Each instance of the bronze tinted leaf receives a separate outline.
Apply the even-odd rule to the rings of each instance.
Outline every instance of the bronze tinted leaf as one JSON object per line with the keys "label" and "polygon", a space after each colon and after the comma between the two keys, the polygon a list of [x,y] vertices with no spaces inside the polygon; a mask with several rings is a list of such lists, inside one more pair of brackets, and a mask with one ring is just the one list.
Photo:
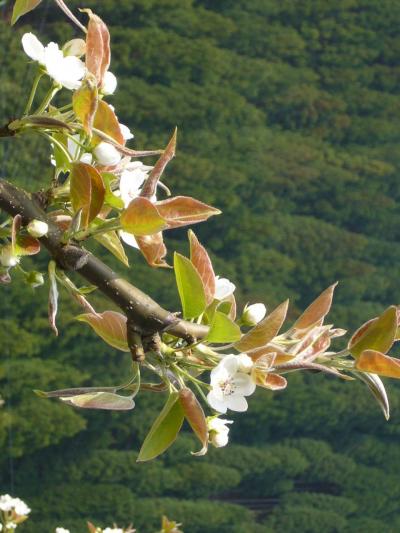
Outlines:
{"label": "bronze tinted leaf", "polygon": [[34,237],[30,235],[18,235],[16,239],[15,250],[16,255],[20,256],[24,256],[29,255],[27,256],[35,255],[40,252],[40,244],[39,240]]}
{"label": "bronze tinted leaf", "polygon": [[247,333],[238,341],[234,345],[237,350],[244,352],[251,351],[266,345],[273,340],[273,338],[277,335],[283,324],[287,313],[289,300],[286,300]]}
{"label": "bronze tinted leaf", "polygon": [[190,252],[190,259],[200,275],[203,284],[207,305],[209,305],[213,302],[215,291],[215,275],[210,258],[205,248],[201,245],[196,236],[191,230],[189,230]]}
{"label": "bronze tinted leaf", "polygon": [[397,310],[395,306],[389,306],[381,316],[371,320],[366,323],[357,330],[350,340],[348,346],[350,353],[357,358],[360,354],[366,350],[375,350],[379,352],[385,353],[390,350],[395,340],[397,329]]}
{"label": "bronze tinted leaf", "polygon": [[88,313],[77,316],[77,320],[84,322],[90,325],[93,329],[105,342],[119,350],[129,352],[129,349],[127,339],[127,325],[126,327],[127,320],[125,316],[120,313],[113,311],[106,311],[99,314]]}
{"label": "bronze tinted leaf", "polygon": [[81,222],[82,228],[86,228],[89,224],[100,212],[104,202],[105,194],[105,186],[100,173],[93,166],[80,162],[72,164],[70,179],[71,203],[75,212],[82,209]]}
{"label": "bronze tinted leaf", "polygon": [[111,55],[110,50],[110,37],[108,29],[106,25],[101,18],[96,15],[89,9],[84,10],[89,16],[89,21],[86,39],[86,67],[89,72],[95,76],[99,87],[102,85],[104,78],[110,64]]}
{"label": "bronze tinted leaf", "polygon": [[169,268],[170,266],[165,260],[167,250],[164,243],[163,238],[162,231],[153,235],[143,236],[144,237],[137,236],[136,240],[143,255],[150,266],[155,267],[160,267]]}
{"label": "bronze tinted leaf", "polygon": [[156,205],[159,212],[167,221],[169,230],[170,229],[176,228],[205,221],[212,216],[220,214],[221,211],[191,197],[179,196],[176,197],[157,202]]}
{"label": "bronze tinted leaf", "polygon": [[122,226],[124,230],[136,236],[140,236],[151,235],[157,233],[166,227],[166,220],[159,214],[158,210],[152,202],[146,198],[142,197],[137,197],[131,201],[127,208],[121,213],[120,220]]}
{"label": "bronze tinted leaf", "polygon": [[91,135],[95,116],[98,105],[98,88],[86,80],[79,89],[74,92],[72,100],[73,102],[73,110],[78,119],[82,123],[87,134]]}
{"label": "bronze tinted leaf", "polygon": [[381,376],[400,379],[400,359],[393,358],[375,350],[364,350],[357,359],[356,364],[357,370],[377,374]]}
{"label": "bronze tinted leaf", "polygon": [[[125,141],[121,131],[117,117],[112,109],[103,99],[98,102],[97,110],[94,117],[93,126],[96,130],[100,130],[102,132],[107,136],[112,138],[118,145],[124,145]],[[93,139],[93,142],[98,144],[101,139],[97,132]],[[104,139],[107,140],[107,137]]]}
{"label": "bronze tinted leaf", "polygon": [[151,198],[156,192],[157,184],[163,173],[167,165],[170,161],[175,155],[177,133],[177,129],[175,128],[174,132],[167,146],[157,162],[151,171],[142,188],[141,195],[142,196],[147,198]]}
{"label": "bronze tinted leaf", "polygon": [[328,313],[331,307],[334,291],[338,283],[336,282],[321,293],[309,306],[297,320],[293,326],[293,329],[306,329],[318,323],[322,324],[324,318]]}
{"label": "bronze tinted leaf", "polygon": [[193,392],[188,387],[179,391],[179,400],[183,409],[184,415],[190,426],[202,445],[202,449],[193,455],[203,455],[207,452],[208,442],[208,431],[206,418],[203,410],[199,402]]}

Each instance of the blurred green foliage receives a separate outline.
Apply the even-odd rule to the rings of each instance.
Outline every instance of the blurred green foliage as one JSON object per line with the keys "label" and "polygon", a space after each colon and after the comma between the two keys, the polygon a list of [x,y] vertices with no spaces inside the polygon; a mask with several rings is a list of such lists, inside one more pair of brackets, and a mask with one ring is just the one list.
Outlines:
{"label": "blurred green foliage", "polygon": [[[164,146],[175,124],[179,126],[178,155],[167,171],[167,183],[177,193],[190,194],[223,210],[225,214],[196,229],[215,261],[216,271],[238,283],[240,301],[265,301],[270,308],[290,296],[293,317],[326,286],[341,280],[331,318],[342,327],[354,328],[400,298],[397,267],[400,259],[399,229],[400,109],[399,100],[400,4],[389,0],[218,0],[87,0],[84,6],[93,8],[110,26],[113,48],[112,70],[118,75],[119,88],[112,100],[120,119],[134,130],[137,148]],[[0,411],[1,489],[25,498],[34,511],[23,529],[28,533],[44,533],[58,524],[83,533],[85,518],[100,524],[133,522],[141,533],[154,532],[162,512],[183,523],[187,533],[357,532],[398,532],[400,404],[399,388],[391,387],[393,418],[387,424],[366,390],[360,384],[336,382],[315,374],[290,376],[288,389],[280,393],[259,392],[251,399],[249,413],[235,417],[230,446],[198,459],[190,455],[197,443],[186,433],[163,457],[149,464],[136,464],[137,451],[163,400],[143,393],[138,399],[136,410],[129,414],[84,412],[34,397],[32,390],[124,382],[130,359],[100,342],[90,330],[72,319],[80,311],[62,295],[59,339],[48,332],[45,287],[35,291],[17,283],[2,289],[0,382],[5,405]],[[1,22],[1,122],[19,116],[34,72],[21,52],[20,36],[31,29],[43,39],[66,40],[74,35],[73,27],[62,22],[54,2],[46,1],[14,29]],[[1,174],[35,191],[49,178],[47,147],[40,140],[8,139],[0,143]],[[179,306],[171,272],[149,271],[134,250],[130,251],[133,269],[127,276],[173,311]],[[187,250],[184,232],[175,231],[169,241],[170,249]],[[1,9],[6,20],[11,2]],[[82,7],[82,2],[70,0],[70,7]],[[106,304],[99,298],[95,303],[102,310]],[[45,253],[38,260],[45,269]]]}

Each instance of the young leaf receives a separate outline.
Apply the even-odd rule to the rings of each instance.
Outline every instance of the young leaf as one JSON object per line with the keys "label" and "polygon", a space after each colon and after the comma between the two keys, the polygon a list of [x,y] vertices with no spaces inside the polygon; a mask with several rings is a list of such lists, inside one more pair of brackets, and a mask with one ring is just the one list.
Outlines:
{"label": "young leaf", "polygon": [[91,393],[87,393],[79,395],[67,397],[59,397],[63,402],[76,407],[90,409],[119,410],[129,410],[134,408],[135,404],[134,400],[131,397],[118,395],[110,392],[95,392]]}
{"label": "young leaf", "polygon": [[83,10],[89,17],[88,29],[86,39],[86,69],[96,78],[99,88],[102,85],[105,74],[107,71],[110,64],[110,37],[108,29],[106,25],[101,18],[96,15],[89,9]]}
{"label": "young leaf", "polygon": [[245,352],[257,349],[268,344],[277,335],[285,320],[288,308],[289,301],[287,300],[279,305],[273,312],[268,315],[260,322],[240,339],[234,346],[239,351]]}
{"label": "young leaf", "polygon": [[30,235],[18,235],[16,238],[14,253],[19,256],[34,255],[40,252],[40,244],[39,240],[34,237]]}
{"label": "young leaf", "polygon": [[[110,106],[102,99],[98,104],[97,110],[95,114],[93,123],[93,127],[115,140],[117,144],[124,145],[125,141],[120,128],[118,120],[114,112]],[[100,136],[95,135],[92,143],[98,144],[101,140]]]}
{"label": "young leaf", "polygon": [[83,125],[85,130],[88,135],[91,135],[94,119],[98,105],[98,92],[97,87],[90,83],[90,81],[86,80],[79,89],[74,92],[72,97],[73,109],[77,117]]}
{"label": "young leaf", "polygon": [[124,203],[122,199],[114,194],[111,188],[112,182],[117,180],[117,177],[113,173],[109,172],[102,172],[101,175],[106,188],[105,199],[105,203],[111,207],[118,209],[124,209]]}
{"label": "young leaf", "polygon": [[396,336],[397,328],[397,311],[395,306],[389,306],[381,316],[371,320],[366,323],[357,330],[350,340],[348,346],[350,353],[356,358],[366,350],[374,350],[379,352],[386,353],[392,346]]}
{"label": "young leaf", "polygon": [[208,342],[217,343],[226,343],[238,341],[241,337],[241,332],[240,327],[231,320],[226,314],[221,312],[217,310],[214,314],[213,318],[207,338],[206,338]]}
{"label": "young leaf", "polygon": [[271,373],[266,373],[256,370],[253,374],[257,385],[270,390],[276,391],[285,389],[287,385],[287,380],[282,376],[277,374]]}
{"label": "young leaf", "polygon": [[166,148],[155,165],[151,171],[142,188],[141,195],[142,197],[151,198],[156,192],[158,182],[164,171],[166,166],[175,155],[176,145],[177,132],[177,128],[175,128],[174,132]]}
{"label": "young leaf", "polygon": [[205,248],[201,245],[193,231],[189,230],[188,234],[190,245],[190,259],[200,275],[203,284],[207,305],[209,305],[213,302],[215,291],[216,282],[215,279],[215,275],[210,258]]}
{"label": "young leaf", "polygon": [[194,455],[203,455],[207,452],[208,444],[208,432],[207,423],[204,412],[201,406],[193,392],[188,387],[179,391],[179,399],[186,419],[202,445],[201,451],[194,453]]}
{"label": "young leaf", "polygon": [[119,350],[129,352],[129,349],[127,339],[127,325],[126,327],[127,320],[125,316],[120,313],[113,311],[106,311],[99,314],[92,314],[90,313],[82,314],[76,317],[77,320],[84,322],[90,325],[94,330],[106,343]]}
{"label": "young leaf", "polygon": [[151,235],[157,233],[166,227],[166,222],[160,214],[152,202],[146,198],[138,197],[131,201],[127,208],[121,213],[120,220],[121,225],[124,230],[136,236],[140,236]]}
{"label": "young leaf", "polygon": [[53,330],[56,336],[58,336],[58,330],[56,326],[56,319],[58,308],[58,292],[56,276],[56,264],[54,261],[50,261],[48,266],[49,282],[48,314],[51,329]]}
{"label": "young leaf", "polygon": [[322,324],[324,318],[328,313],[331,307],[334,291],[338,283],[336,282],[321,293],[309,306],[297,320],[293,326],[293,329],[306,329],[319,322]]}
{"label": "young leaf", "polygon": [[142,462],[150,460],[163,453],[175,440],[181,428],[184,418],[184,412],[181,404],[178,400],[179,397],[177,392],[173,392],[169,397],[161,412],[153,424],[141,447],[137,461]]}
{"label": "young leaf", "polygon": [[11,25],[14,25],[20,17],[29,12],[33,10],[40,4],[42,0],[16,0],[14,5],[11,22]]}
{"label": "young leaf", "polygon": [[376,375],[372,373],[361,372],[357,372],[353,371],[352,373],[367,385],[370,391],[377,401],[383,412],[386,420],[389,420],[390,416],[390,407],[388,397],[384,386],[380,378]]}
{"label": "young leaf", "polygon": [[176,252],[174,253],[174,267],[177,286],[182,306],[183,314],[184,318],[195,318],[202,314],[206,307],[206,300],[202,281],[197,271],[189,259]]}
{"label": "young leaf", "polygon": [[369,349],[362,352],[358,357],[356,363],[356,369],[362,371],[377,374],[381,376],[400,379],[400,360],[386,355],[376,350]]}
{"label": "young leaf", "polygon": [[144,237],[137,236],[136,239],[141,252],[150,266],[155,267],[160,267],[169,268],[169,266],[165,259],[167,252],[163,239],[162,231],[153,235],[143,236]]}
{"label": "young leaf", "polygon": [[129,261],[122,244],[118,235],[115,231],[112,231],[96,235],[94,238],[101,244],[106,248],[120,261],[126,266],[129,267]]}
{"label": "young leaf", "polygon": [[104,202],[105,194],[105,187],[101,176],[97,169],[87,164],[81,162],[77,162],[72,165],[70,176],[71,203],[75,212],[82,208],[81,224],[83,228],[87,228],[89,224],[100,212]]}
{"label": "young leaf", "polygon": [[216,215],[221,214],[221,211],[195,199],[190,197],[179,196],[161,201],[156,202],[157,209],[161,216],[164,217],[168,224],[168,229],[176,228],[205,221],[210,217]]}

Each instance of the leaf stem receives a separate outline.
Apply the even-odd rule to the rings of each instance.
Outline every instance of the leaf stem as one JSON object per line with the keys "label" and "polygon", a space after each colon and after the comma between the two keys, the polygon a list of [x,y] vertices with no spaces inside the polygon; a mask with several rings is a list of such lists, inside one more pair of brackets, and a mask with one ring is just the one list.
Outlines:
{"label": "leaf stem", "polygon": [[43,101],[39,107],[35,112],[34,114],[36,115],[38,114],[42,114],[46,109],[54,97],[61,89],[61,85],[53,83],[51,87],[45,97]]}
{"label": "leaf stem", "polygon": [[24,110],[23,115],[24,116],[28,115],[29,112],[32,106],[35,95],[40,81],[44,73],[40,70],[38,70],[38,71],[34,79],[34,80],[28,100]]}

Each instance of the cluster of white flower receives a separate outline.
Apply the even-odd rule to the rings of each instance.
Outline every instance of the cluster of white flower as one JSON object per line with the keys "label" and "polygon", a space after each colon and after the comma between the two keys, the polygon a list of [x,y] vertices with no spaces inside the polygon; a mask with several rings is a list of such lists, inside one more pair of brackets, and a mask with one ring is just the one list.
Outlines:
{"label": "cluster of white flower", "polygon": [[70,533],[70,531],[69,530],[62,527],[57,527],[55,531],[55,533]]}
{"label": "cluster of white flower", "polygon": [[21,499],[17,498],[13,498],[8,494],[4,495],[0,496],[0,510],[4,512],[8,512],[13,511],[16,515],[21,516],[26,516],[32,511]]}

